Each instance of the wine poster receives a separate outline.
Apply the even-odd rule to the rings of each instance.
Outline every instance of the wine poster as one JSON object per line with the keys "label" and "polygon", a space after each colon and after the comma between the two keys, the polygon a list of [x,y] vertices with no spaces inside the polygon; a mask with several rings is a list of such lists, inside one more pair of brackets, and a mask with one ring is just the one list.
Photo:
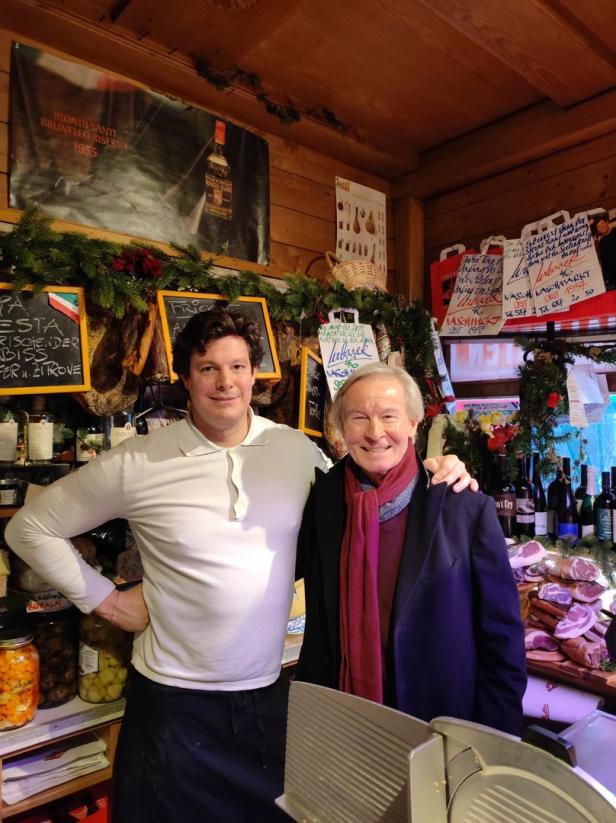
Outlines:
{"label": "wine poster", "polygon": [[341,260],[363,260],[372,262],[386,274],[387,271],[386,197],[384,193],[336,176],[336,257]]}
{"label": "wine poster", "polygon": [[204,111],[88,67],[18,43],[12,43],[11,106],[10,207],[21,209],[36,205],[54,218],[163,242],[189,243],[214,254],[225,254],[243,260],[266,264],[269,257],[269,158],[267,142],[244,129]]}

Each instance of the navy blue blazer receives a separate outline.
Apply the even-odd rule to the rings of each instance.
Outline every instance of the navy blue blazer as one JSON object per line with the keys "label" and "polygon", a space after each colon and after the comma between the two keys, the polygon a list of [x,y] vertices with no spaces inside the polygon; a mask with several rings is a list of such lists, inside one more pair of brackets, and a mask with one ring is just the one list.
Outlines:
{"label": "navy blue blazer", "polygon": [[[493,500],[483,494],[470,492],[452,493],[445,484],[432,485],[420,461],[420,476],[411,500],[408,523],[395,592],[386,663],[388,683],[392,689],[385,702],[426,722],[441,714],[474,721],[517,735],[522,732],[522,699],[526,686],[524,634],[517,591]],[[297,578],[304,576],[306,596],[306,629],[295,678],[337,689],[340,664],[339,623],[339,562],[346,517],[343,459],[327,475],[319,471],[306,505],[299,536]]]}

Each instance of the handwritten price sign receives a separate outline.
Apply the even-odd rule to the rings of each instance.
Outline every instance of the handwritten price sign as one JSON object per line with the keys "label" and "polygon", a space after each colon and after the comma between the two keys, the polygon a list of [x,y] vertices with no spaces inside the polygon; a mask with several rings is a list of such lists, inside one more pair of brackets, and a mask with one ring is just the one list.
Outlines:
{"label": "handwritten price sign", "polygon": [[441,331],[441,336],[478,336],[498,333],[503,326],[502,307],[503,255],[485,254],[464,256],[456,279],[454,291]]}
{"label": "handwritten price sign", "polygon": [[379,363],[379,358],[373,332],[371,326],[367,324],[341,323],[327,323],[319,328],[319,340],[325,373],[329,389],[332,399],[349,376],[359,368],[367,363]]}

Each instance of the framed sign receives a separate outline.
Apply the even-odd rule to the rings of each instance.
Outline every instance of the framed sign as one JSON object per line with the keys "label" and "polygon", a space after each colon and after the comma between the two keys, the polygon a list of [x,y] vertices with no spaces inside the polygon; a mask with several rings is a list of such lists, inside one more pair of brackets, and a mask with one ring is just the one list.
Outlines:
{"label": "framed sign", "polygon": [[[176,381],[179,377],[174,373],[172,365],[172,351],[175,338],[193,315],[206,311],[217,301],[227,301],[222,295],[160,290],[158,294],[158,306],[162,323],[162,331],[171,379]],[[260,330],[261,344],[265,354],[256,378],[263,379],[280,379],[281,373],[272,329],[265,299],[260,297],[240,297],[228,305],[239,309],[256,322]]]}
{"label": "framed sign", "polygon": [[35,294],[30,287],[15,293],[10,283],[0,283],[0,395],[71,392],[87,391],[91,389],[87,339],[87,329],[84,294],[81,287],[50,286]]}
{"label": "framed sign", "polygon": [[305,433],[312,436],[323,437],[325,403],[327,396],[327,386],[321,358],[306,347],[302,345],[301,354],[299,417],[298,428]]}

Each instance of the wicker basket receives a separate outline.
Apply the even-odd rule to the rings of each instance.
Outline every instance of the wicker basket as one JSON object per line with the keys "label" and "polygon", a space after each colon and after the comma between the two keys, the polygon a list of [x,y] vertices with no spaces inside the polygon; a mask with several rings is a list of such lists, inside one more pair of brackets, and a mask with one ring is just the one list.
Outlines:
{"label": "wicker basket", "polygon": [[341,283],[349,290],[361,288],[375,289],[386,292],[386,285],[387,275],[372,262],[360,260],[340,261],[332,252],[325,252],[325,259],[329,268],[328,280],[331,284],[336,281]]}

